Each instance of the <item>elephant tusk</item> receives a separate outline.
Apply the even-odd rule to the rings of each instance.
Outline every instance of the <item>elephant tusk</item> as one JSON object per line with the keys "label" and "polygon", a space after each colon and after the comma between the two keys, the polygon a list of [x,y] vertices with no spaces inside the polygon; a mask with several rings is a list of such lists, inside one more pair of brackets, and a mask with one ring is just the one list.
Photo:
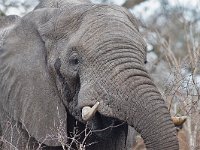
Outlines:
{"label": "elephant tusk", "polygon": [[82,118],[84,121],[88,121],[91,120],[97,111],[98,105],[99,107],[99,102],[97,102],[92,108],[88,106],[83,107],[82,112]]}
{"label": "elephant tusk", "polygon": [[178,126],[183,125],[184,121],[185,122],[187,118],[187,116],[183,116],[179,117],[172,117],[172,120],[175,126]]}

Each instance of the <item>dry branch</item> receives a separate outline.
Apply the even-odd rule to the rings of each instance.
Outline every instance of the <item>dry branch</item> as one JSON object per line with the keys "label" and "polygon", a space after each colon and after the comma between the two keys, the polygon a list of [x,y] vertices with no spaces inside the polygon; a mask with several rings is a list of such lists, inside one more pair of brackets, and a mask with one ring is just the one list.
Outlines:
{"label": "dry branch", "polygon": [[145,1],[146,0],[128,0],[121,6],[128,8],[128,9],[134,7],[134,6],[139,4]]}

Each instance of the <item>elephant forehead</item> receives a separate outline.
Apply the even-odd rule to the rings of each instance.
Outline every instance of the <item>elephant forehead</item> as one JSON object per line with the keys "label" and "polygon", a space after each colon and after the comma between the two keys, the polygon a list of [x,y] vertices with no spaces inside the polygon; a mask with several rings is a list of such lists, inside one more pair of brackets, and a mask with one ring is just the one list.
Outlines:
{"label": "elephant forehead", "polygon": [[107,29],[112,29],[116,30],[116,28],[120,28],[124,26],[128,27],[135,31],[136,30],[137,32],[138,28],[137,22],[135,18],[135,17],[131,15],[128,11],[123,8],[118,6],[101,5],[97,5],[93,8],[92,6],[88,11],[84,12],[84,16],[81,23],[82,27],[85,27],[87,31],[91,31],[89,29],[97,30],[99,28],[104,29],[104,31]]}
{"label": "elephant forehead", "polygon": [[125,9],[123,7],[106,5],[98,4],[100,5],[92,4],[81,4],[79,5],[69,5],[61,9],[57,16],[53,18],[53,22],[55,23],[54,31],[57,31],[59,35],[60,34],[64,34],[69,32],[78,30],[80,26],[84,27],[85,25],[85,29],[89,27],[95,29],[95,25],[99,25],[101,24],[103,28],[103,24],[110,27],[115,26],[116,21],[118,21],[118,25],[117,23],[116,26],[120,26],[119,21],[123,24],[127,23],[126,24],[136,30],[138,30],[137,23],[136,19]]}
{"label": "elephant forehead", "polygon": [[109,50],[111,55],[112,50],[124,50],[134,51],[138,51],[136,55],[140,55],[142,59],[144,58],[146,45],[142,37],[137,28],[137,26],[132,19],[134,19],[133,15],[129,17],[127,13],[120,7],[113,7],[105,5],[99,7],[95,6],[95,8],[90,8],[82,17],[78,29],[75,33],[70,35],[70,37],[68,45],[76,46],[79,51],[82,51],[80,55],[84,55],[84,58],[87,58],[93,62],[100,59],[96,58],[99,56],[106,56],[102,54],[106,54]]}
{"label": "elephant forehead", "polygon": [[134,16],[133,16],[129,13],[123,8],[122,7],[105,5],[102,5],[98,6],[94,7],[96,8],[90,10],[83,18],[78,32],[81,37],[80,42],[83,43],[92,43],[93,46],[102,46],[103,43],[108,43],[103,45],[109,46],[113,47],[113,44],[117,45],[121,43],[122,44],[127,43],[124,45],[130,45],[130,43],[133,43],[138,46],[138,48],[142,49],[145,47],[145,43],[141,35],[138,30],[137,22]]}
{"label": "elephant forehead", "polygon": [[119,49],[132,49],[144,51],[146,47],[145,41],[143,40],[142,36],[137,29],[137,28],[128,18],[112,15],[114,16],[105,15],[103,16],[99,16],[95,18],[89,20],[89,19],[84,20],[81,25],[79,29],[81,29],[77,32],[76,36],[76,40],[78,39],[80,45],[84,45],[84,49],[89,51],[90,50],[94,52],[96,52],[93,50],[100,51],[98,50]]}
{"label": "elephant forehead", "polygon": [[85,43],[89,42],[86,40],[96,40],[96,42],[104,42],[116,40],[117,40],[117,43],[119,39],[122,43],[124,41],[122,40],[128,41],[138,37],[140,35],[136,28],[132,24],[131,22],[126,19],[115,16],[100,16],[102,17],[97,17],[92,20],[85,20],[80,27],[80,33],[82,30],[82,40],[84,40],[84,44]]}
{"label": "elephant forehead", "polygon": [[92,54],[102,49],[109,49],[115,47],[124,47],[128,49],[139,49],[143,54],[145,49],[146,45],[141,35],[138,30],[137,22],[134,16],[133,16],[125,9],[121,7],[117,6],[104,5],[86,4],[82,4],[80,5],[70,5],[64,8],[62,8],[56,17],[54,15],[52,22],[53,26],[47,31],[54,37],[59,38],[63,38],[68,41],[66,45],[78,46],[89,54],[92,50]]}

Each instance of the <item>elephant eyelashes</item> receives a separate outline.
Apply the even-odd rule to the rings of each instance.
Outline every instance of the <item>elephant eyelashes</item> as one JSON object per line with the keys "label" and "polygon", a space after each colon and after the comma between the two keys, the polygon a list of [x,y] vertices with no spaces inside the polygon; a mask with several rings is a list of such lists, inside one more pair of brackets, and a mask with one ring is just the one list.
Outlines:
{"label": "elephant eyelashes", "polygon": [[79,64],[79,59],[77,58],[72,59],[70,62],[72,63],[70,64],[77,65]]}
{"label": "elephant eyelashes", "polygon": [[70,57],[69,60],[69,62],[70,66],[75,70],[73,71],[78,71],[78,69],[80,61],[77,53],[73,53]]}

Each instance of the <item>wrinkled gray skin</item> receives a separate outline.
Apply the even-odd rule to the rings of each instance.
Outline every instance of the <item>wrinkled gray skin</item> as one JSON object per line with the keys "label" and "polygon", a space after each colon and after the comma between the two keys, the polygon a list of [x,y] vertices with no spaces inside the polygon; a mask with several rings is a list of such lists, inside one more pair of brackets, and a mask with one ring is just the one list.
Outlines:
{"label": "wrinkled gray skin", "polygon": [[[93,131],[91,136],[88,137],[87,143],[98,142],[86,147],[87,150],[91,149],[112,150],[126,150],[127,124],[134,127],[142,136],[148,150],[178,150],[178,145],[175,129],[164,101],[144,67],[144,63],[146,55],[145,49],[146,45],[139,32],[136,20],[127,10],[119,6],[101,5],[95,5],[83,0],[77,1],[73,0],[57,1],[46,0],[39,4],[36,9],[22,18],[15,16],[4,17],[0,19],[0,108],[0,117],[2,133],[5,139],[21,150],[27,145],[33,149],[37,148],[37,142],[42,142],[47,149],[59,149],[60,141],[67,141],[66,136],[70,137],[75,125],[81,132],[85,127],[85,123],[81,117],[81,109],[85,106],[93,106],[97,101],[100,102],[97,113],[92,120],[88,122],[88,127]],[[98,132],[96,132],[109,126],[118,126],[112,127]],[[57,140],[58,135],[62,135],[63,139]],[[10,148],[9,145],[4,144],[4,148]],[[83,134],[80,141],[84,136]]]}

